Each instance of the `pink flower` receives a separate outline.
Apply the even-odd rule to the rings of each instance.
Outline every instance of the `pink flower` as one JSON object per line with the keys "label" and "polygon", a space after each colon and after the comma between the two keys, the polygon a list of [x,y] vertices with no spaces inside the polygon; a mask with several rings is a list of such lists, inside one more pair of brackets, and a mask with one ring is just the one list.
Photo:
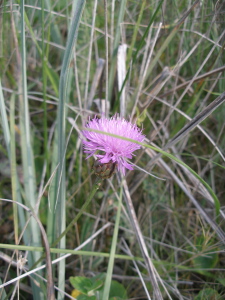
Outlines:
{"label": "pink flower", "polygon": [[[82,132],[87,141],[85,140],[83,141],[84,145],[84,152],[89,154],[87,158],[95,154],[96,150],[101,152],[96,154],[96,155],[100,163],[104,164],[105,163],[111,162],[116,164],[118,169],[125,175],[125,169],[133,170],[132,165],[127,162],[127,159],[131,159],[134,151],[141,148],[141,146],[132,142],[124,140],[103,134],[98,133],[91,131],[87,131],[83,130]],[[86,124],[86,128],[102,131],[114,134],[141,142],[143,141],[145,137],[142,133],[142,130],[140,129],[134,124],[121,118],[117,114],[111,118],[101,117],[99,120],[96,116]]]}

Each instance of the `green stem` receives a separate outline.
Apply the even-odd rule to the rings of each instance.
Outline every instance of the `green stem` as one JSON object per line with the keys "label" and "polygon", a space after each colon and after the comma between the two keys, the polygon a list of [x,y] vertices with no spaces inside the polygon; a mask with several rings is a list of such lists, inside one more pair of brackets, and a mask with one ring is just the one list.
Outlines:
{"label": "green stem", "polygon": [[110,253],[109,261],[108,266],[105,283],[104,286],[103,296],[102,299],[107,300],[109,299],[109,295],[110,291],[112,276],[114,263],[116,251],[117,242],[119,227],[121,210],[122,206],[122,187],[121,187],[119,200],[117,210],[116,220],[115,225],[112,242]]}

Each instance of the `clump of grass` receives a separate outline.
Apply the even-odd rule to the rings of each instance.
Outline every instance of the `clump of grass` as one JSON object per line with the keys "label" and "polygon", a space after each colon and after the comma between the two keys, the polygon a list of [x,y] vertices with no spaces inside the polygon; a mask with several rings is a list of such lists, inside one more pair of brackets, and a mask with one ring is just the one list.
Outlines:
{"label": "clump of grass", "polygon": [[[92,295],[93,299],[116,297],[127,299],[137,298],[146,299],[220,299],[224,298],[224,214],[223,210],[224,188],[224,56],[223,3],[213,1],[154,1],[86,1],[42,1],[36,3],[0,1],[0,66],[1,70],[0,97],[1,126],[0,131],[0,178],[1,250],[0,299],[13,299],[17,293],[20,299],[55,299],[73,298],[87,299]],[[86,160],[82,148],[81,131],[89,117],[105,115],[111,116],[118,113],[142,127],[147,139],[133,161],[136,170],[127,172],[124,181],[118,175],[104,181],[100,188],[96,184],[92,169],[92,161]],[[51,255],[47,253],[47,270],[45,266],[45,257],[42,252],[48,250],[49,244]],[[82,289],[80,282],[91,285],[89,290]],[[50,278],[53,273],[54,289]],[[45,244],[41,244],[44,235]]]}

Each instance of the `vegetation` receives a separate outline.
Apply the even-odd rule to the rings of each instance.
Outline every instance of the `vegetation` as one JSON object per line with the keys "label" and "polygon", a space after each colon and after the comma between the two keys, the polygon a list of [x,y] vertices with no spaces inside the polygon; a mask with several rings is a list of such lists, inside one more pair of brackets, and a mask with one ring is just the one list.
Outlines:
{"label": "vegetation", "polygon": [[[225,235],[224,231],[225,179],[224,151],[225,147],[224,122],[225,109],[224,52],[225,39],[224,22],[224,1],[199,0],[195,1],[180,0],[142,1],[133,0],[53,1],[48,0],[30,1],[0,1],[0,226],[0,299],[76,299],[80,300],[135,299],[225,299],[224,262]],[[104,115],[109,118],[117,113],[141,127],[146,138],[132,161],[135,170],[126,172],[124,179],[119,173],[108,179],[98,180],[92,169],[94,158],[86,159],[82,144],[82,130],[89,118]]]}

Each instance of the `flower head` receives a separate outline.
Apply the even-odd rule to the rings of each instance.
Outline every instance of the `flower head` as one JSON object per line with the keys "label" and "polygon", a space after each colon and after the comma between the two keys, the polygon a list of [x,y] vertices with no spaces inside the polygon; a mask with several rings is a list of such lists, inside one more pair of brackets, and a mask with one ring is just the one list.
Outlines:
{"label": "flower head", "polygon": [[[125,169],[133,170],[132,165],[127,162],[127,159],[131,159],[135,150],[140,149],[141,146],[135,143],[117,138],[108,135],[90,131],[83,130],[82,132],[87,141],[85,140],[83,141],[84,145],[84,152],[89,154],[87,158],[95,154],[96,150],[101,152],[96,154],[96,155],[100,163],[102,164],[111,162],[116,164],[118,169],[125,175]],[[101,117],[99,120],[96,116],[86,124],[86,128],[102,131],[113,134],[132,139],[142,143],[145,137],[142,133],[142,130],[140,129],[134,124],[116,115],[111,118]]]}

